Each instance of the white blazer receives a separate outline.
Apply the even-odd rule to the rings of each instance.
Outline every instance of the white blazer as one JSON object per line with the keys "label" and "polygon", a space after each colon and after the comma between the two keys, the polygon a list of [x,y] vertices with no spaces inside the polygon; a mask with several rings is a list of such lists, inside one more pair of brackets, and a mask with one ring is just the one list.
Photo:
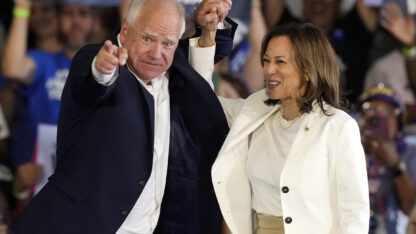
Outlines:
{"label": "white blazer", "polygon": [[[322,113],[319,107],[315,105],[312,112],[306,115],[292,145],[280,178],[284,226],[286,234],[367,234],[369,226],[369,196],[365,157],[361,143],[359,129],[356,121],[346,113],[327,105],[323,106],[333,115],[327,116]],[[250,183],[246,174],[246,163],[250,134],[270,116],[279,109],[279,105],[270,107],[262,103],[267,97],[263,89],[244,100],[235,101],[220,98],[231,129],[219,154],[212,168],[212,177],[215,191],[224,219],[232,232],[236,234],[249,234],[253,233]]]}

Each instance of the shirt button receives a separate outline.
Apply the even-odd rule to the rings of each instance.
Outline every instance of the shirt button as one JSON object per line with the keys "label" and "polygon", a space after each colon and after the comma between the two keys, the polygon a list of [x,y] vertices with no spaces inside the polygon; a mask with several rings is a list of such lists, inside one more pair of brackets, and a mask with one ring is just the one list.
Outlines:
{"label": "shirt button", "polygon": [[284,193],[288,193],[289,192],[289,188],[287,186],[283,186],[285,187],[282,187],[282,192]]}
{"label": "shirt button", "polygon": [[122,214],[120,215],[126,216],[128,214],[128,210],[127,209],[123,209],[120,213]]}
{"label": "shirt button", "polygon": [[147,183],[146,182],[145,180],[139,180],[138,183],[138,185],[143,186]]}
{"label": "shirt button", "polygon": [[286,217],[285,219],[285,223],[290,224],[292,222],[292,218],[290,217]]}

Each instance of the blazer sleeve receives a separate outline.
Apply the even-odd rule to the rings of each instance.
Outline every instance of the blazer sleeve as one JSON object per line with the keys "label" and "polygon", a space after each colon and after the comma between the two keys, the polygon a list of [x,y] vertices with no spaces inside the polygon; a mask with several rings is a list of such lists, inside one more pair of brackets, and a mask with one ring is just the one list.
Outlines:
{"label": "blazer sleeve", "polygon": [[219,96],[218,97],[226,117],[228,125],[231,128],[241,109],[244,103],[244,99],[236,99],[226,98]]}
{"label": "blazer sleeve", "polygon": [[109,94],[113,90],[115,86],[116,81],[112,85],[106,86],[100,84],[94,79],[91,68],[91,65],[101,46],[102,45],[88,45],[80,50],[73,59],[66,83],[67,86],[69,86],[70,92],[75,102],[79,104],[86,105],[93,105],[99,102]]}
{"label": "blazer sleeve", "polygon": [[369,203],[368,181],[367,176],[365,154],[360,139],[360,134],[358,125],[354,119],[350,118],[343,125],[340,130],[338,138],[334,146],[335,166],[336,191],[338,199],[338,205],[341,229],[343,234],[347,234],[368,233],[370,212]]}

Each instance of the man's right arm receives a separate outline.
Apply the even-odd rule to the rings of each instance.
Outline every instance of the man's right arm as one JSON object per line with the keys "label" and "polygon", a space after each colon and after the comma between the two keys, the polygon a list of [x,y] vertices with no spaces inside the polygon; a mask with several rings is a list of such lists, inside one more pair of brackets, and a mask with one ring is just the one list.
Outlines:
{"label": "man's right arm", "polygon": [[[201,35],[199,39],[192,41],[191,38],[190,61],[191,65],[210,85],[212,89],[214,89],[212,81],[213,68],[214,62],[214,54],[210,53],[209,48],[215,47],[216,40],[216,36],[217,28],[219,21],[222,17],[212,12],[210,13],[206,12],[205,15],[200,17],[202,20],[199,21],[200,25],[203,25]],[[219,97],[220,102],[227,119],[228,125],[231,127],[243,103],[243,99],[230,99]],[[201,59],[199,55],[195,57],[193,50],[197,51],[198,50],[192,49],[192,45],[196,47],[201,47],[209,50],[205,54],[205,56]],[[211,66],[207,66],[207,62],[202,62],[202,60],[211,60]]]}
{"label": "man's right arm", "polygon": [[[91,104],[95,104],[105,97],[115,87],[113,84],[118,75],[117,68],[120,65],[124,65],[127,58],[127,51],[112,44],[108,39],[103,45],[90,45],[82,48],[72,60],[71,68],[65,86],[69,86],[64,89],[64,94],[69,91],[75,102],[89,105]],[[126,55],[122,55],[122,59],[118,59],[119,50],[125,51],[119,53]],[[113,63],[114,59],[118,62]],[[117,53],[116,55],[112,53]],[[124,60],[119,63],[119,61]]]}
{"label": "man's right arm", "polygon": [[34,73],[36,66],[34,60],[27,56],[27,45],[28,31],[30,7],[31,5],[30,1],[24,0],[15,0],[15,6],[13,12],[13,17],[11,27],[5,44],[4,51],[2,59],[2,71],[4,75],[8,78],[12,79],[17,80],[25,84],[29,84],[32,82]]}

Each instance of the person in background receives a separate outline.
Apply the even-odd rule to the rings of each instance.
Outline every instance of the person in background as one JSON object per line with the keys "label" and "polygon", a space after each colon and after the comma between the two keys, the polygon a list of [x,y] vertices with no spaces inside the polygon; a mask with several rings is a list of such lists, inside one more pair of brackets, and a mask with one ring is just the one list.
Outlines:
{"label": "person in background", "polygon": [[14,178],[10,165],[9,161],[7,147],[7,142],[9,135],[9,130],[7,122],[3,110],[0,104],[0,234],[7,234],[8,226],[11,220],[13,213],[14,203],[14,199],[12,193],[12,187]]}
{"label": "person in background", "polygon": [[241,98],[247,98],[249,95],[249,91],[242,79],[239,78],[227,73],[219,73],[218,76],[218,85],[216,85],[216,91],[217,95],[222,97],[234,99]]}
{"label": "person in background", "polygon": [[[266,34],[261,47],[261,60],[266,88],[245,99],[233,100],[219,97],[231,129],[212,168],[212,177],[215,191],[226,224],[232,233],[246,234],[253,233],[253,227],[256,234],[273,233],[297,234],[302,233],[316,233],[325,234],[334,233],[355,234],[368,232],[369,214],[368,188],[365,158],[357,122],[343,110],[343,104],[339,88],[339,69],[335,54],[325,34],[312,24],[288,24],[272,29]],[[253,212],[255,216],[253,225]]]}
{"label": "person in background", "polygon": [[[62,50],[62,44],[58,36],[58,15],[57,2],[52,0],[17,1],[14,2],[13,14],[13,22],[8,35],[17,35],[18,40],[14,46],[19,46],[24,43],[23,47],[29,50],[34,50],[43,51],[49,53],[56,53]],[[11,132],[9,148],[11,159],[25,158],[21,163],[26,163],[33,153],[33,140],[30,135],[32,134],[29,124],[28,104],[27,95],[21,92],[22,90],[18,88],[18,82],[14,79],[5,79],[1,74],[1,101],[9,123]],[[21,166],[18,162],[17,165],[13,159],[13,167]],[[8,59],[15,59],[8,56],[3,56]],[[21,34],[22,31],[27,31],[27,33]],[[20,23],[15,23],[15,21],[20,21]],[[9,41],[8,46],[12,46]],[[18,54],[21,50],[17,50]]]}
{"label": "person in background", "polygon": [[249,49],[247,54],[247,58],[245,62],[242,74],[242,82],[245,82],[251,94],[252,93],[264,88],[264,83],[262,77],[262,68],[258,61],[260,60],[260,47],[263,39],[267,31],[265,20],[261,8],[264,0],[252,0],[251,11],[251,16],[250,21],[248,25],[248,33],[247,38]]}
{"label": "person in background", "polygon": [[[93,21],[92,8],[80,2],[61,2],[59,9],[59,27],[63,45],[62,50],[55,52],[50,52],[42,50],[28,50],[27,44],[28,36],[29,18],[32,2],[28,0],[15,0],[14,14],[10,31],[8,35],[2,60],[2,71],[5,77],[20,84],[18,88],[19,95],[23,96],[27,103],[28,117],[28,131],[21,135],[22,138],[14,137],[17,142],[14,146],[19,150],[20,154],[14,154],[12,158],[12,165],[17,169],[17,173],[21,172],[24,179],[23,186],[16,187],[15,195],[19,198],[26,201],[30,198],[30,190],[33,185],[42,178],[42,168],[33,162],[38,158],[36,146],[49,139],[40,139],[38,129],[42,126],[48,125],[56,127],[61,100],[61,95],[69,70],[72,58],[81,47],[86,44],[92,31]],[[31,164],[18,168],[27,163]],[[52,148],[56,146],[50,144]]]}
{"label": "person in background", "polygon": [[92,43],[99,43],[107,38],[107,35],[118,29],[121,22],[119,12],[119,6],[107,5],[102,6],[94,6],[95,10],[94,25],[94,31],[89,40]]}
{"label": "person in background", "polygon": [[236,25],[231,21],[223,22],[225,29],[217,31],[217,23],[227,15],[231,2],[219,0],[204,0],[195,11],[195,20],[202,27],[201,38],[179,41],[186,27],[183,6],[175,0],[133,0],[119,32],[112,34],[104,43],[84,46],[73,59],[70,72],[63,91],[58,129],[57,152],[57,167],[49,181],[11,225],[11,229],[15,234],[98,233],[136,234],[143,233],[159,233],[210,234],[219,232],[221,225],[221,214],[212,188],[210,169],[228,130],[225,117],[215,93],[201,76],[212,71],[215,53],[217,61],[230,53]]}
{"label": "person in background", "polygon": [[5,28],[3,23],[4,22],[0,21],[0,54],[2,54],[4,44],[6,32],[5,33]]}
{"label": "person in background", "polygon": [[[58,52],[62,50],[62,45],[61,41],[59,37],[59,33],[58,0],[29,0],[30,6],[30,15],[28,24],[29,34],[28,47],[31,49],[35,49],[43,51],[52,52]],[[15,14],[19,14],[17,10],[19,6],[24,6],[17,0],[15,2]],[[24,14],[20,13],[22,18]]]}
{"label": "person in background", "polygon": [[[380,25],[394,37],[398,44],[397,48],[377,59],[371,66],[366,74],[365,83],[365,89],[369,89],[375,86],[379,83],[383,83],[393,89],[400,101],[405,104],[406,108],[407,118],[406,124],[412,123],[416,122],[416,107],[415,99],[416,85],[415,78],[416,63],[414,62],[416,57],[416,48],[415,44],[416,30],[415,20],[412,15],[404,14],[396,2],[388,2],[382,7],[380,13]],[[405,132],[414,131],[411,126],[405,126]]]}
{"label": "person in background", "polygon": [[402,134],[402,130],[405,111],[404,106],[397,97],[392,89],[380,83],[379,85],[365,91],[360,97],[358,104],[358,109],[361,114],[360,122],[361,138],[366,152],[368,177],[369,181],[371,208],[372,213],[370,225],[370,233],[380,233],[380,231],[389,234],[404,233],[407,223],[407,217],[410,213],[416,198],[416,144],[414,139]]}
{"label": "person in background", "polygon": [[408,223],[407,233],[405,234],[416,234],[416,205],[415,205],[410,216],[409,225]]}

